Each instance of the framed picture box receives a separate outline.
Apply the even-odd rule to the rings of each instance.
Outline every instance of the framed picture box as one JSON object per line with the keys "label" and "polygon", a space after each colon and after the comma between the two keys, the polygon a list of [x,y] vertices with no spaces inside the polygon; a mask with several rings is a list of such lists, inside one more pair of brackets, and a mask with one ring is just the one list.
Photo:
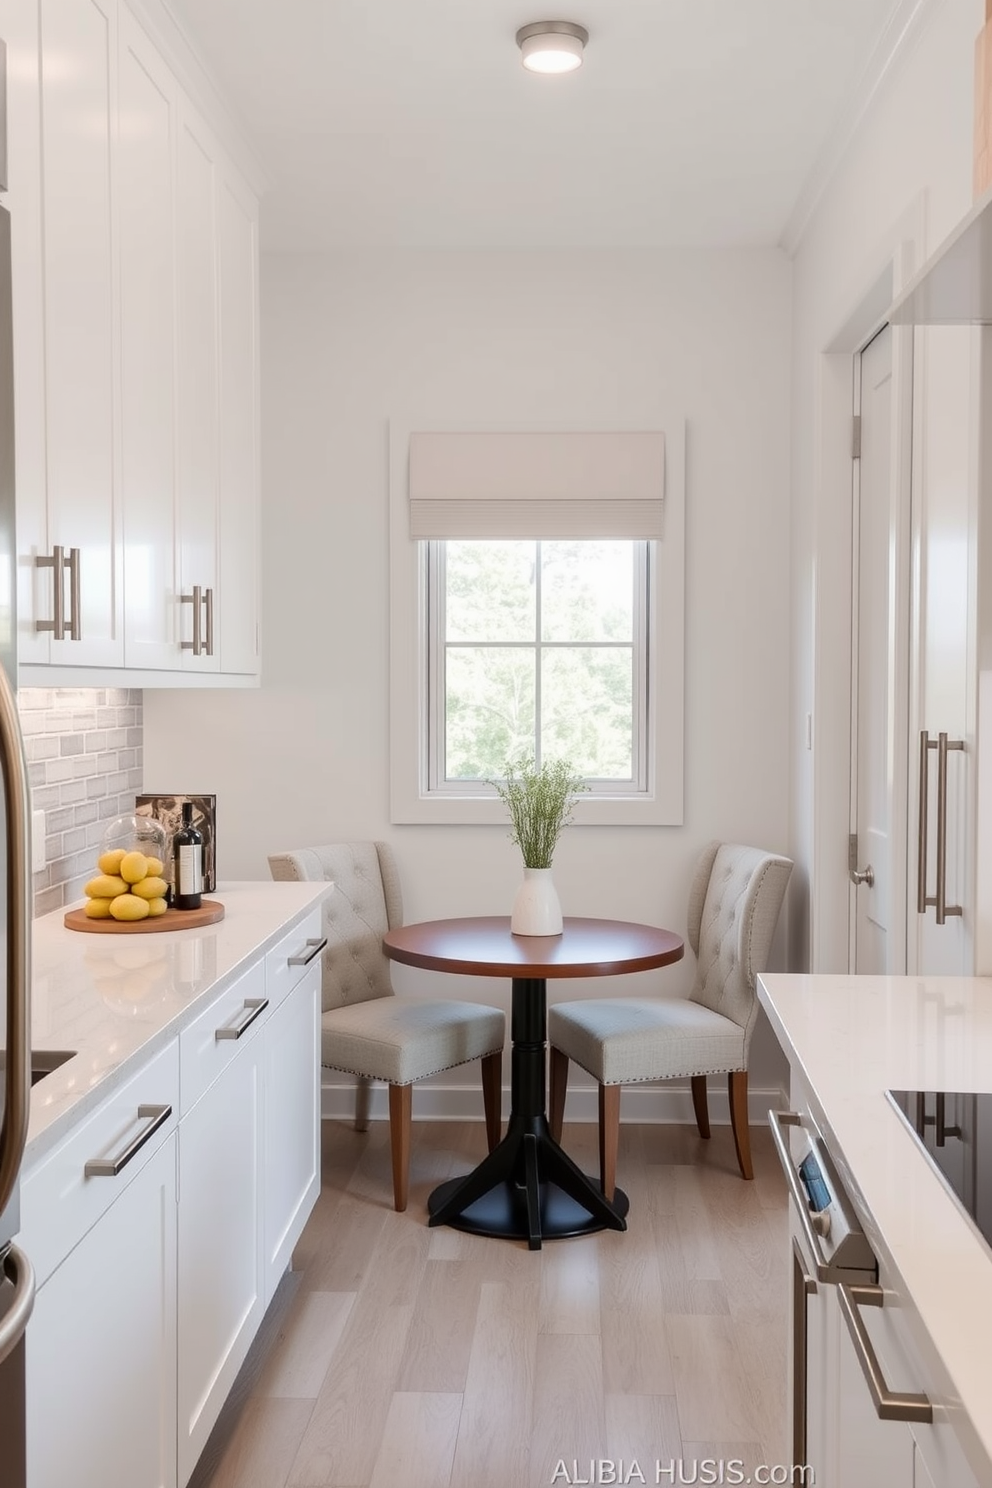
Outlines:
{"label": "framed picture box", "polygon": [[[193,825],[203,834],[203,858],[204,892],[210,893],[216,890],[216,796],[212,794],[142,794],[135,797],[135,814],[153,817],[164,827],[168,836],[170,856],[172,837],[181,825],[183,803],[189,800],[193,805],[192,817]],[[171,862],[166,865],[166,875],[171,883],[172,871]]]}

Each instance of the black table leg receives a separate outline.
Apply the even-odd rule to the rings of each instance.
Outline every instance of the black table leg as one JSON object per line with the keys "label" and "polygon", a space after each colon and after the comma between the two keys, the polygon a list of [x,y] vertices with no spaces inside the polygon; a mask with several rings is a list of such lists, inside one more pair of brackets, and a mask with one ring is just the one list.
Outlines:
{"label": "black table leg", "polygon": [[512,985],[511,1111],[505,1139],[467,1176],[446,1181],[429,1196],[430,1225],[448,1224],[470,1232],[502,1237],[527,1239],[530,1249],[539,1249],[543,1239],[592,1233],[607,1228],[625,1230],[628,1199],[618,1188],[611,1204],[605,1199],[599,1186],[586,1176],[551,1137],[545,1110],[546,988],[545,979],[514,979]]}

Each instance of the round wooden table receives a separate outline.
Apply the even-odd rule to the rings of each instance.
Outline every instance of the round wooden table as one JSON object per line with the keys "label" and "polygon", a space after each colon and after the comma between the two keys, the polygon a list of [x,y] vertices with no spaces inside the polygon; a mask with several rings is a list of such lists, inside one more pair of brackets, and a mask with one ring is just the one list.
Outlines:
{"label": "round wooden table", "polygon": [[527,1239],[531,1249],[539,1249],[543,1239],[591,1233],[605,1228],[626,1229],[627,1196],[617,1188],[612,1204],[552,1138],[546,1115],[546,979],[617,975],[656,968],[678,961],[685,951],[681,937],[662,928],[613,920],[566,918],[562,935],[543,937],[512,935],[508,917],[477,917],[426,922],[393,929],[382,938],[385,955],[398,962],[436,971],[512,978],[511,1029],[511,1109],[505,1138],[469,1175],[447,1181],[429,1196],[430,1225],[446,1224],[478,1234]]}

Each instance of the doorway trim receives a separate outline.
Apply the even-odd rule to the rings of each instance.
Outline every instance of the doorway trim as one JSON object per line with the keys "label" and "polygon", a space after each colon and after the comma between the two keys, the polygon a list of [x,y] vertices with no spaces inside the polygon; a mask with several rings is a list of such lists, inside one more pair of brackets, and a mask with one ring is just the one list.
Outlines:
{"label": "doorway trim", "polygon": [[[850,828],[853,653],[852,605],[854,494],[852,475],[852,430],[855,358],[886,321],[889,304],[923,259],[925,239],[925,195],[921,193],[893,228],[848,301],[837,328],[820,355],[817,376],[815,448],[816,487],[814,521],[812,607],[812,807],[809,909],[809,968],[814,973],[849,971],[853,889],[848,876],[848,837]],[[911,452],[914,435],[913,328],[893,327],[893,428],[900,521],[907,523],[903,553],[911,550]],[[899,703],[908,725],[912,707],[908,679],[911,668],[909,600],[915,554],[897,572],[894,594],[897,615],[904,615],[905,660],[900,666],[905,703]],[[892,825],[899,840],[905,874],[906,819]],[[906,943],[905,902],[901,911],[901,945]],[[908,813],[905,787],[901,797]]]}

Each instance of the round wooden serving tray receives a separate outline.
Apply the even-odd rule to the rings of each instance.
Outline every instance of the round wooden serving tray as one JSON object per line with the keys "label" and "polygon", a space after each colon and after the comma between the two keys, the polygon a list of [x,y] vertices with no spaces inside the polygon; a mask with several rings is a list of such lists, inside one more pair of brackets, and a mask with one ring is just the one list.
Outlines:
{"label": "round wooden serving tray", "polygon": [[111,918],[89,919],[81,907],[67,911],[64,917],[64,923],[69,929],[90,933],[151,933],[173,931],[199,927],[217,922],[225,916],[225,906],[218,901],[203,899],[199,909],[186,911],[169,908],[164,914],[135,921],[118,921]]}

